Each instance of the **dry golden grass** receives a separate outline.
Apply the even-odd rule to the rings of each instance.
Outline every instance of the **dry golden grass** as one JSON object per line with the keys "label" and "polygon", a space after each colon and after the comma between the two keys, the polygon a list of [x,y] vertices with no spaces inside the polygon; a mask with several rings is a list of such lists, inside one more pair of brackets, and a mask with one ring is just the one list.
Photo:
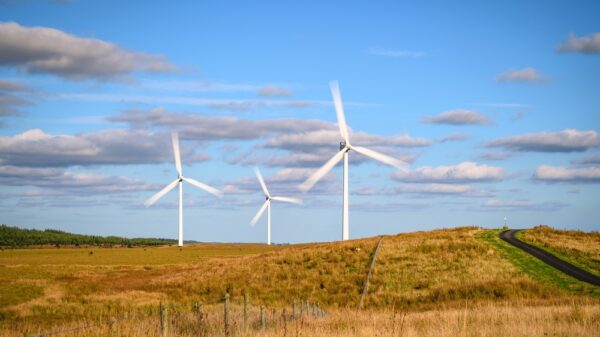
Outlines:
{"label": "dry golden grass", "polygon": [[[244,331],[242,310],[241,306],[233,306],[230,316],[230,335],[266,337],[277,336],[330,336],[339,337],[348,336],[357,337],[388,336],[420,337],[469,336],[506,337],[558,336],[587,337],[596,335],[600,326],[600,305],[578,300],[569,304],[541,306],[531,306],[499,302],[494,304],[474,305],[467,301],[462,302],[457,308],[443,308],[419,312],[410,312],[395,309],[357,312],[353,310],[334,310],[322,318],[316,317],[305,317],[292,320],[290,310],[278,309],[274,314],[269,310],[266,314],[266,326],[263,331],[260,323],[258,310],[254,307],[249,313],[248,327]],[[222,306],[205,307],[205,314],[202,320],[188,310],[182,312],[172,311],[169,315],[168,336],[173,337],[212,336],[225,336],[224,330]],[[156,313],[147,314],[109,324],[102,324],[88,329],[59,334],[66,337],[95,336],[160,336],[160,319]],[[13,333],[6,331],[0,332],[0,337],[11,337],[16,333],[23,334],[40,332],[36,326],[22,326]],[[87,324],[56,326],[54,331],[68,330],[73,328],[96,324],[96,322],[87,322]]]}
{"label": "dry golden grass", "polygon": [[600,232],[586,232],[570,230],[556,230],[547,226],[538,226],[521,232],[518,237],[524,241],[545,249],[566,260],[581,267],[594,274],[600,276]]}
{"label": "dry golden grass", "polygon": [[[46,330],[110,318],[132,312],[156,310],[160,301],[173,303],[210,302],[227,292],[239,300],[241,293],[248,293],[254,303],[279,308],[303,298],[319,303],[332,312],[326,323],[309,323],[317,330],[333,324],[344,335],[344,327],[355,321],[347,315],[357,306],[372,252],[379,238],[370,238],[343,242],[270,247],[262,245],[190,245],[181,250],[175,247],[118,249],[105,248],[101,249],[70,249],[8,250],[0,252],[0,285],[0,297],[7,298],[0,308],[0,332]],[[502,309],[496,304],[517,303],[519,308],[535,305],[558,309],[583,298],[546,281],[535,280],[506,260],[495,246],[480,238],[485,231],[477,228],[461,228],[385,236],[365,303],[373,316],[388,319],[382,312],[393,307],[403,310],[417,323],[420,316],[438,312],[445,317],[452,317],[468,300],[469,305]],[[10,290],[19,286],[25,296],[15,297]],[[584,304],[593,308],[599,303],[596,298]],[[370,322],[371,318],[357,318],[357,322]],[[126,335],[145,335],[131,330]],[[148,324],[148,328],[156,329],[156,323]]]}

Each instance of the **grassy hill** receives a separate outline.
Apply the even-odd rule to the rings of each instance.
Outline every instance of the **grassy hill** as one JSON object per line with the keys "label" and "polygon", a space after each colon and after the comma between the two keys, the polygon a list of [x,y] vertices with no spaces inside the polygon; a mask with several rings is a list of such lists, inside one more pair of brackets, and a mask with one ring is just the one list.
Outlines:
{"label": "grassy hill", "polygon": [[14,247],[45,246],[49,245],[56,246],[78,246],[82,245],[91,246],[150,246],[172,244],[176,242],[175,240],[166,239],[144,238],[137,238],[131,239],[113,236],[104,237],[100,236],[74,234],[57,230],[49,229],[42,230],[28,229],[13,227],[2,224],[0,227],[0,247]]}
{"label": "grassy hill", "polygon": [[556,230],[547,226],[538,226],[536,227],[519,232],[516,236],[521,240],[536,246],[549,252],[593,274],[600,276],[600,233],[596,232],[586,233],[586,232],[570,230]]}
{"label": "grassy hill", "polygon": [[[14,322],[27,326],[54,326],[145,308],[155,308],[161,300],[171,303],[210,302],[228,292],[237,300],[246,292],[254,303],[280,308],[301,299],[319,302],[330,311],[354,310],[359,300],[372,253],[379,237],[342,242],[275,246],[248,244],[193,244],[180,249],[176,247],[31,249],[3,250],[0,255],[0,332]],[[497,238],[498,231],[470,227],[393,235],[384,237],[365,302],[367,310],[381,311],[392,308],[415,313],[427,310],[459,310],[465,306],[524,306],[569,305],[583,301],[597,308],[600,289],[556,274],[540,262]]]}

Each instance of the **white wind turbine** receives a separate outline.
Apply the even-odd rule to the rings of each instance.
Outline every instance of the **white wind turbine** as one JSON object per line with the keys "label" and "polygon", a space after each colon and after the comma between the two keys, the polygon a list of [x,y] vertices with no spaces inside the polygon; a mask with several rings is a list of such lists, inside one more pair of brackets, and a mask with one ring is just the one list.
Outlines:
{"label": "white wind turbine", "polygon": [[264,193],[266,199],[264,203],[257,213],[251,221],[251,225],[254,226],[266,209],[267,211],[267,244],[270,245],[271,243],[271,213],[270,209],[271,205],[271,201],[278,201],[296,204],[301,204],[302,202],[300,199],[288,197],[276,196],[271,196],[268,190],[264,180],[258,168],[255,168],[255,173]]}
{"label": "white wind turbine", "polygon": [[352,150],[371,158],[391,166],[398,168],[404,168],[407,164],[402,161],[369,149],[364,147],[350,145],[349,134],[343,109],[339,87],[337,81],[331,81],[330,85],[335,107],[340,132],[342,140],[340,143],[340,151],[330,159],[320,168],[316,171],[303,183],[299,186],[300,190],[305,192],[312,188],[312,186],[322,178],[338,163],[344,158],[343,183],[343,202],[342,225],[342,240],[349,240],[349,220],[348,197],[348,152]]}
{"label": "white wind turbine", "polygon": [[210,186],[191,178],[184,177],[182,174],[182,168],[180,154],[178,133],[173,132],[171,135],[176,168],[178,175],[177,179],[170,183],[157,193],[147,200],[144,204],[148,208],[162,197],[172,190],[178,185],[179,187],[179,211],[178,244],[179,248],[183,246],[183,180],[207,192],[220,197],[222,192]]}

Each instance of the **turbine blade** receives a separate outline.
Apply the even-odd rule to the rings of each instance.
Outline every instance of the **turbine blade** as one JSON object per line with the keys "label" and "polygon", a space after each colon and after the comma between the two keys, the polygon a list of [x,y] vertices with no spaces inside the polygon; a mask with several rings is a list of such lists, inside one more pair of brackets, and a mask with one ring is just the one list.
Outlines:
{"label": "turbine blade", "polygon": [[173,132],[171,135],[174,154],[175,163],[177,171],[180,176],[182,175],[182,168],[180,155],[179,138],[177,132]]}
{"label": "turbine blade", "polygon": [[267,187],[263,178],[258,168],[256,166],[254,169],[257,177],[264,193],[265,195],[265,196],[269,197],[270,195],[268,191]]}
{"label": "turbine blade", "polygon": [[342,159],[344,154],[348,149],[344,148],[336,154],[320,168],[316,171],[303,183],[298,187],[301,191],[305,192],[312,188],[312,186],[324,176]]}
{"label": "turbine blade", "polygon": [[340,133],[345,142],[349,144],[349,135],[342,103],[341,96],[339,88],[339,85],[337,81],[330,81],[330,87],[334,102],[334,104],[337,116],[338,124],[340,131]]}
{"label": "turbine blade", "polygon": [[145,201],[144,205],[147,207],[151,206],[153,204],[166,194],[176,187],[179,181],[178,179],[170,183],[161,190],[146,201]]}
{"label": "turbine blade", "polygon": [[364,147],[356,146],[352,146],[351,149],[366,156],[386,164],[400,169],[405,168],[408,164],[403,161],[377,152]]}
{"label": "turbine blade", "polygon": [[296,204],[302,204],[302,200],[297,198],[285,197],[279,196],[278,196],[271,197],[272,200],[284,202]]}
{"label": "turbine blade", "polygon": [[187,182],[205,191],[218,197],[221,197],[223,194],[223,192],[217,189],[203,183],[191,178],[187,178],[183,177],[182,179]]}
{"label": "turbine blade", "polygon": [[250,222],[251,226],[254,226],[266,209],[269,203],[269,200],[266,200],[262,207],[261,207],[257,213]]}

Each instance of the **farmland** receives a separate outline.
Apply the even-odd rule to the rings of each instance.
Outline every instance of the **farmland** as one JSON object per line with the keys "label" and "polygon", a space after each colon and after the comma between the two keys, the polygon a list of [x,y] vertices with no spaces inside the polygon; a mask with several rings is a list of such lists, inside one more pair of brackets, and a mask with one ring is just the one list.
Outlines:
{"label": "farmland", "polygon": [[[583,336],[600,322],[599,292],[597,288],[555,273],[540,262],[497,239],[497,231],[470,227],[400,234],[384,237],[365,302],[365,311],[354,317],[373,250],[379,237],[341,242],[275,246],[251,244],[196,244],[183,247],[71,248],[4,249],[0,253],[0,330],[3,335],[44,331],[104,320],[134,312],[146,313],[132,324],[121,323],[125,335],[148,335],[157,328],[155,312],[160,302],[186,306],[196,301],[210,303],[227,292],[232,296],[232,305],[237,309],[243,294],[247,294],[253,304],[273,308],[279,313],[296,301],[307,300],[320,304],[330,314],[325,318],[303,322],[302,335],[373,335],[374,330],[400,329],[399,320],[404,319],[403,335],[453,335],[483,330],[490,336],[502,335],[501,331],[514,331],[514,335],[530,335],[536,331],[570,331]],[[266,336],[283,328],[281,318],[275,328],[258,333]],[[194,331],[182,328],[172,330],[183,336]],[[206,306],[207,311],[222,312],[220,305]],[[497,315],[505,318],[502,322],[489,319]],[[435,325],[424,323],[435,318]],[[380,329],[371,322],[380,322]],[[514,325],[505,320],[515,320]]]}

